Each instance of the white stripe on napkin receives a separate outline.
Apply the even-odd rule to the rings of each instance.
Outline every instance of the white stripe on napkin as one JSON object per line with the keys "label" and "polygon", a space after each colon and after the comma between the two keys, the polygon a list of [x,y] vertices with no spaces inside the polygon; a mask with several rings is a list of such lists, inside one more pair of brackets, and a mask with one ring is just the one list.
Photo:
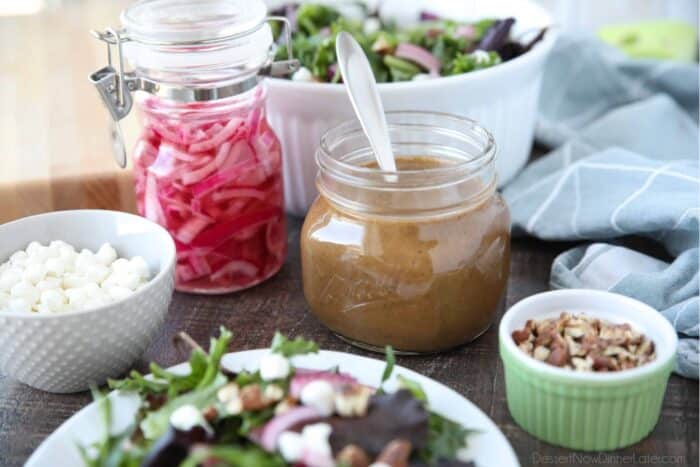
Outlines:
{"label": "white stripe on napkin", "polygon": [[668,264],[644,254],[625,248],[618,248],[603,244],[595,244],[590,246],[574,272],[582,281],[592,288],[610,290],[631,272],[646,272],[650,273],[662,271]]}

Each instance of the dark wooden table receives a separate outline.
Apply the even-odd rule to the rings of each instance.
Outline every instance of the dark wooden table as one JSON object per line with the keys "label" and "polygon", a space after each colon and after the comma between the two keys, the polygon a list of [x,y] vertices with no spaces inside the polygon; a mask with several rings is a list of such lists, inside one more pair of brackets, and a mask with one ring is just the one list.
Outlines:
{"label": "dark wooden table", "polygon": [[[602,454],[586,454],[552,446],[534,439],[515,424],[506,407],[503,373],[497,349],[497,326],[495,325],[476,341],[458,350],[435,356],[398,358],[399,363],[450,386],[472,401],[497,423],[511,443],[523,466],[552,464],[565,465],[698,465],[698,382],[673,375],[670,379],[659,424],[648,438],[628,449]],[[184,359],[171,345],[171,339],[178,330],[185,330],[200,343],[207,343],[209,336],[217,334],[220,323],[235,331],[235,340],[231,351],[266,347],[277,329],[291,335],[302,335],[315,340],[325,349],[365,354],[337,339],[309,314],[301,289],[298,242],[301,219],[290,219],[290,253],[286,264],[276,277],[250,290],[228,296],[212,297],[176,294],[171,305],[167,323],[136,367],[144,371],[149,361],[153,360],[167,367]],[[0,467],[21,466],[35,448],[66,419],[91,400],[89,394],[55,395],[35,390],[0,376]],[[514,239],[511,274],[505,305],[509,306],[527,296],[547,289],[550,264],[556,254],[572,245],[539,242],[531,239]],[[647,455],[666,456],[651,460]]]}

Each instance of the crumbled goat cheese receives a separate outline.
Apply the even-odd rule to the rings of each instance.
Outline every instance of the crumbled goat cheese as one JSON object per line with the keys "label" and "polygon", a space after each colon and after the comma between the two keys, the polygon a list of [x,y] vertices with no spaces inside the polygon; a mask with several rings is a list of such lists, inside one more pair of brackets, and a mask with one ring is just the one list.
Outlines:
{"label": "crumbled goat cheese", "polygon": [[82,310],[106,305],[126,298],[146,283],[150,277],[149,267],[143,257],[137,256],[130,259],[120,258],[112,245],[104,243],[95,254],[90,250],[84,249],[78,253],[74,246],[57,239],[44,246],[38,242],[31,242],[26,249],[13,253],[6,262],[0,265],[0,311],[14,311],[47,313]]}

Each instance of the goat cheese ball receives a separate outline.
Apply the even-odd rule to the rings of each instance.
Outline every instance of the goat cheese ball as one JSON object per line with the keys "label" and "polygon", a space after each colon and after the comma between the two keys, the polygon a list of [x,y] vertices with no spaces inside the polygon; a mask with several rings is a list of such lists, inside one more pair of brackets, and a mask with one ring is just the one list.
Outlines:
{"label": "goat cheese ball", "polygon": [[149,281],[150,277],[149,267],[143,257],[137,256],[130,259],[120,258],[116,250],[108,243],[103,244],[96,252],[84,248],[79,253],[75,247],[61,240],[55,240],[46,245],[35,241],[30,243],[25,250],[20,250],[12,254],[8,260],[0,265],[0,312],[9,311],[50,313],[91,309],[118,301],[130,295]]}

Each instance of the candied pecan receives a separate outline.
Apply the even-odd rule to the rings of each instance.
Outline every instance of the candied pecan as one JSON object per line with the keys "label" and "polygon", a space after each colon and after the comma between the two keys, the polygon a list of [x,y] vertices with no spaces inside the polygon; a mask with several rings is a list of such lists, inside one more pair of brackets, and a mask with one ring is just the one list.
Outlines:
{"label": "candied pecan", "polygon": [[513,331],[512,336],[513,339],[518,345],[529,340],[531,340],[530,339],[532,335],[531,330],[526,328],[527,329],[524,329]]}
{"label": "candied pecan", "polygon": [[259,384],[251,384],[243,387],[240,391],[240,397],[242,409],[245,411],[256,410],[261,410],[271,405],[271,401],[265,398],[262,390]]}
{"label": "candied pecan", "polygon": [[392,441],[386,445],[374,463],[381,464],[385,464],[392,467],[407,467],[412,448],[411,443],[405,440],[398,439]]}
{"label": "candied pecan", "polygon": [[535,346],[546,346],[550,345],[556,336],[558,335],[555,328],[553,326],[550,328],[544,329],[543,332],[539,333],[535,340]]}
{"label": "candied pecan", "polygon": [[350,467],[367,467],[370,465],[370,461],[365,451],[361,448],[359,446],[350,444],[346,446],[340,451],[336,457],[336,460],[339,465]]}
{"label": "candied pecan", "polygon": [[561,367],[567,363],[569,358],[569,354],[568,349],[564,346],[558,346],[553,349],[548,357],[547,356],[546,362],[552,365]]}
{"label": "candied pecan", "polygon": [[593,369],[596,371],[607,371],[612,369],[612,359],[600,355],[596,355],[592,357],[593,359]]}
{"label": "candied pecan", "polygon": [[218,417],[219,414],[217,409],[213,406],[208,406],[210,407],[205,408],[203,412],[202,413],[203,418],[208,422],[211,423],[215,421]]}

